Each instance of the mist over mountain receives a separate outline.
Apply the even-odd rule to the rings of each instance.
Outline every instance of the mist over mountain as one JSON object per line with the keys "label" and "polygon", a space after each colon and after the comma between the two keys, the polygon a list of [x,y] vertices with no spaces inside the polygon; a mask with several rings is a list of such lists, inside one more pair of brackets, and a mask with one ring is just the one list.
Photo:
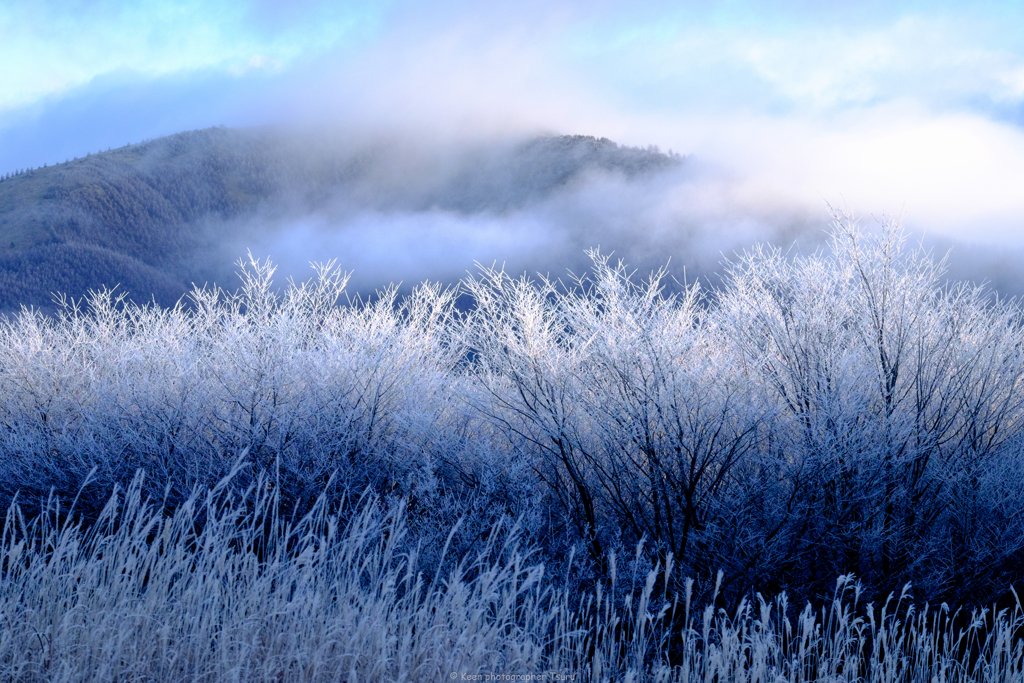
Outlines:
{"label": "mist over mountain", "polygon": [[[557,206],[557,199],[599,182],[620,186],[641,183],[684,167],[683,158],[651,149],[623,148],[608,140],[584,136],[552,136],[463,145],[444,149],[396,138],[364,138],[357,141],[264,128],[238,129],[215,128],[178,134],[8,176],[0,185],[0,308],[11,311],[24,304],[48,309],[54,291],[78,298],[91,288],[119,285],[137,300],[173,304],[195,281],[232,285],[232,263],[248,251],[284,262],[283,274],[307,277],[309,261],[340,259],[343,268],[372,265],[352,257],[353,240],[392,241],[408,230],[427,237],[442,224],[515,223],[511,217],[541,205]],[[420,254],[423,277],[444,277],[446,266]],[[403,275],[401,263],[388,278],[370,271],[361,284],[379,287]],[[486,253],[471,253],[454,267],[461,272]],[[390,260],[385,252],[374,265],[386,270]]]}
{"label": "mist over mountain", "polygon": [[[278,264],[277,283],[310,277],[310,263],[336,260],[339,267],[353,273],[349,291],[367,296],[391,283],[456,282],[479,263],[503,265],[509,272],[558,276],[587,269],[586,249],[597,247],[644,273],[669,264],[674,278],[715,282],[722,261],[758,242],[768,242],[807,254],[822,246],[827,219],[824,202],[819,211],[747,192],[730,174],[692,157],[646,148],[624,147],[604,138],[578,135],[514,136],[440,140],[408,133],[218,127],[177,134],[7,176],[0,183],[0,311],[14,312],[24,305],[53,311],[55,293],[78,299],[92,289],[116,286],[136,301],[173,305],[196,284],[217,284],[232,290],[238,285],[235,262],[249,254]],[[983,247],[965,247],[946,240],[930,240],[938,253],[953,247],[949,277],[987,282],[1009,296],[1024,292],[1014,253]]]}

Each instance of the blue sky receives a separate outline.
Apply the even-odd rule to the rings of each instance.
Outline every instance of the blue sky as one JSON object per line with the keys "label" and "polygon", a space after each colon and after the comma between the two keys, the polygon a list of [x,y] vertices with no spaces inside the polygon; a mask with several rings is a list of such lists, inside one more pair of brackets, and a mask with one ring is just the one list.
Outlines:
{"label": "blue sky", "polygon": [[630,144],[654,144],[695,155],[733,178],[736,201],[814,205],[845,203],[858,213],[903,213],[918,227],[971,240],[1024,242],[1024,2],[618,2],[614,0],[489,2],[273,2],[164,2],[5,0],[0,12],[0,171],[39,165],[186,129],[281,122],[333,122],[353,128],[392,127],[439,138],[537,131],[596,134]]}

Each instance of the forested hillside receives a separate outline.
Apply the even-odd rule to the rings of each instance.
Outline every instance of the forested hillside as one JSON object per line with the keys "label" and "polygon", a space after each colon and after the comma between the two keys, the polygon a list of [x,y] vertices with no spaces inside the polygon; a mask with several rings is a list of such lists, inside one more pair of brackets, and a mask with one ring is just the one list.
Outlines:
{"label": "forested hillside", "polygon": [[0,312],[29,305],[51,310],[52,292],[80,298],[90,288],[119,285],[135,299],[171,305],[187,291],[191,282],[207,282],[223,276],[232,260],[243,254],[222,254],[221,245],[238,242],[239,232],[247,230],[245,218],[268,214],[300,216],[328,204],[344,201],[366,208],[415,211],[438,210],[466,213],[509,211],[543,199],[587,173],[601,171],[632,177],[677,165],[679,158],[653,151],[621,147],[608,140],[582,136],[542,137],[502,146],[469,148],[440,166],[438,161],[413,185],[397,166],[402,155],[394,143],[326,140],[268,129],[212,129],[182,133],[53,165],[6,175],[0,183]]}

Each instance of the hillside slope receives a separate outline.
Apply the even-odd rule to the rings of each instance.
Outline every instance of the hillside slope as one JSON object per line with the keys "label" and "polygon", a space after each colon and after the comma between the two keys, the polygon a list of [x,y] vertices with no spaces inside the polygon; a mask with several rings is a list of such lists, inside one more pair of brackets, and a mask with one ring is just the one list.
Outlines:
{"label": "hillside slope", "polygon": [[210,281],[228,264],[212,263],[220,245],[232,241],[256,215],[298,216],[338,202],[370,209],[413,211],[439,210],[466,214],[509,212],[543,200],[587,174],[600,171],[630,178],[677,166],[680,157],[649,150],[621,147],[606,139],[581,136],[544,137],[493,146],[466,147],[455,154],[410,153],[400,145],[377,140],[361,144],[286,133],[277,129],[211,129],[182,133],[20,173],[0,180],[0,311],[10,312],[25,304],[49,310],[54,291],[78,298],[91,288],[119,285],[137,301],[152,300],[169,306],[188,290],[190,282]]}

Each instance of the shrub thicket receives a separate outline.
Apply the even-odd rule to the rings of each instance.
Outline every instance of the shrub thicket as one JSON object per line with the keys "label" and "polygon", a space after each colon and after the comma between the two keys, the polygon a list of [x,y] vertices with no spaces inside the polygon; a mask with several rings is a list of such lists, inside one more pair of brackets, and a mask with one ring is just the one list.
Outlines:
{"label": "shrub thicket", "polygon": [[[435,567],[452,527],[462,520],[448,550],[457,557],[479,550],[503,516],[519,520],[519,537],[567,590],[595,588],[612,577],[615,553],[638,547],[631,570],[642,576],[659,566],[657,590],[681,595],[691,575],[706,598],[719,569],[718,604],[734,606],[757,590],[804,599],[828,599],[836,576],[855,574],[871,601],[910,581],[918,598],[978,605],[1003,598],[1024,565],[1024,479],[1021,470],[1024,429],[1024,332],[1018,307],[976,288],[943,283],[943,262],[907,246],[894,223],[866,233],[842,216],[835,224],[831,253],[793,259],[762,247],[727,265],[724,287],[708,294],[692,284],[668,296],[661,287],[664,271],[640,283],[621,265],[594,251],[592,273],[566,282],[520,278],[486,267],[455,290],[425,285],[401,300],[392,289],[369,301],[342,302],[347,278],[328,265],[310,282],[275,291],[269,263],[243,264],[240,292],[197,288],[187,307],[140,307],[105,290],[51,318],[25,311],[0,328],[0,504],[18,500],[28,517],[46,499],[77,500],[72,518],[88,526],[101,518],[112,488],[147,472],[137,491],[173,516],[200,489],[230,477],[232,491],[259,485],[274,493],[282,519],[299,519],[321,504],[347,521],[369,494],[388,506],[401,501],[418,568]],[[194,518],[196,533],[204,533],[205,513]],[[572,572],[564,571],[573,548],[577,553]]]}

